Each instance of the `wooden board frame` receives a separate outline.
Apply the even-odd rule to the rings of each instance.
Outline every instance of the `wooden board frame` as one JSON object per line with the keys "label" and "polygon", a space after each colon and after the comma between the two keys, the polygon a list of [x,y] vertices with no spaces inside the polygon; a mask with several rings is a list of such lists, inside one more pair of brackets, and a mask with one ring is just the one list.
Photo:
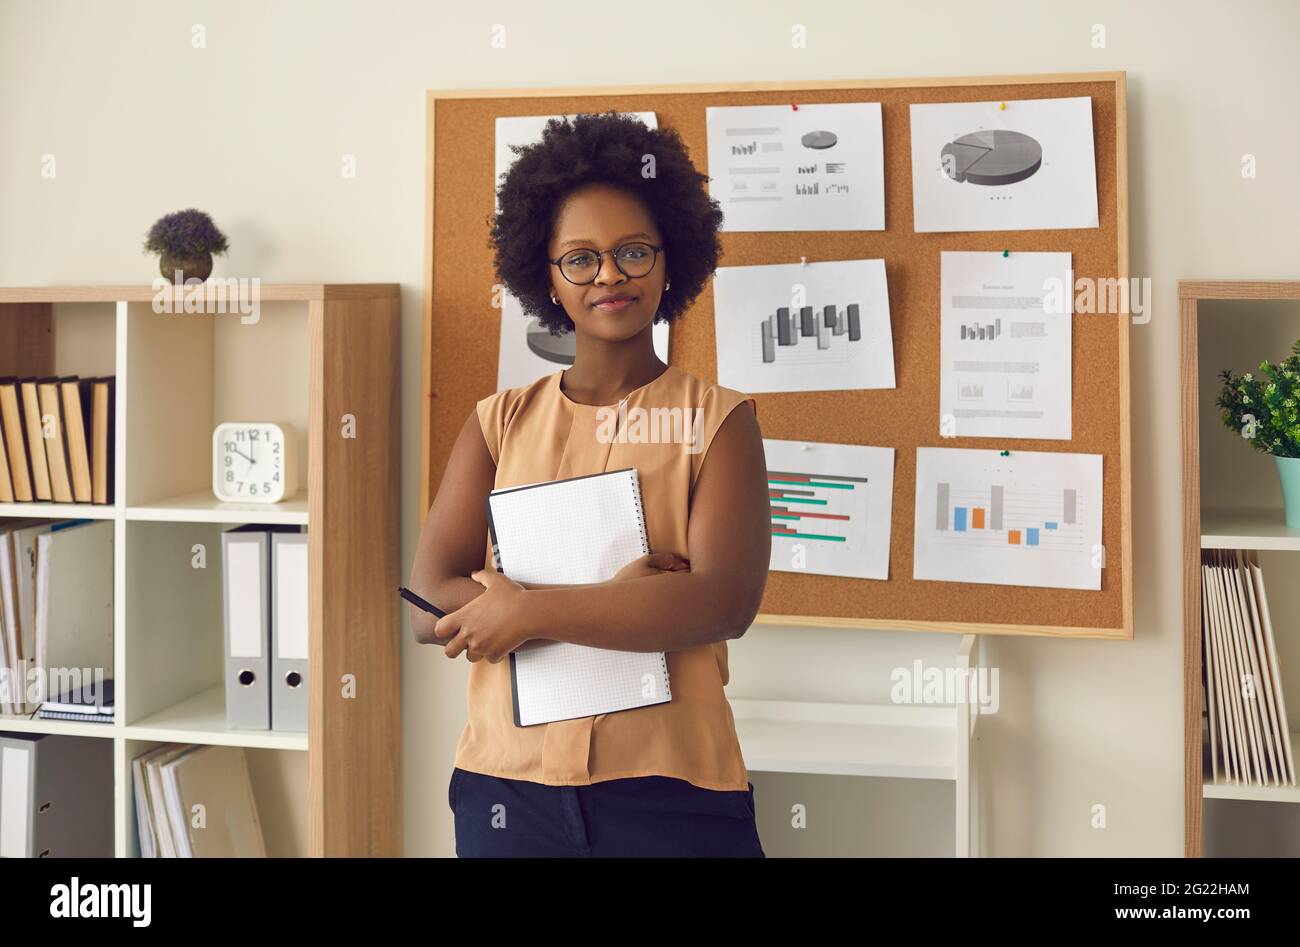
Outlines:
{"label": "wooden board frame", "polygon": [[1236,280],[1183,280],[1178,283],[1180,330],[1180,361],[1183,514],[1183,590],[1184,728],[1183,735],[1185,822],[1185,857],[1203,857],[1203,819],[1204,763],[1201,735],[1201,681],[1203,670],[1201,631],[1201,541],[1199,364],[1198,341],[1198,300],[1300,300],[1300,281]]}
{"label": "wooden board frame", "polygon": [[[500,309],[491,309],[487,287],[495,281],[485,237],[494,206],[491,117],[605,110],[655,110],[681,132],[698,167],[706,171],[703,105],[881,101],[885,114],[886,232],[723,234],[725,265],[881,257],[885,258],[898,363],[900,324],[909,314],[900,304],[899,251],[883,247],[892,237],[933,255],[936,294],[930,309],[936,317],[939,249],[1074,250],[1081,243],[1095,248],[1086,267],[1075,254],[1075,274],[1129,281],[1129,264],[1125,72],[993,76],[530,89],[433,90],[427,94],[424,306],[421,439],[421,518],[427,511],[456,435],[477,400],[494,391]],[[1075,435],[1071,442],[940,437],[932,421],[933,437],[905,443],[782,429],[794,402],[844,395],[920,397],[937,418],[937,385],[913,381],[900,363],[899,388],[888,392],[758,394],[759,418],[768,437],[878,444],[897,448],[889,582],[771,572],[758,624],[1125,639],[1133,638],[1129,344],[1127,315],[1076,316],[1073,337]],[[1104,454],[1103,538],[1107,559],[1101,592],[917,581],[911,578],[915,457],[916,446],[1075,451]],[[905,103],[933,101],[991,101],[1092,94],[1098,161],[1099,229],[932,234],[912,233],[910,138]],[[673,330],[670,361],[705,378],[715,378],[713,355],[701,347],[700,336],[712,346],[712,290],[709,286]],[[1081,319],[1114,319],[1113,355],[1104,365],[1082,364],[1091,351],[1081,343]],[[888,595],[907,604],[873,615],[865,605],[890,586]],[[438,246],[466,272],[439,278]],[[1094,380],[1096,398],[1080,398],[1081,377]],[[672,113],[692,108],[689,130]],[[439,356],[455,360],[448,372],[438,372]],[[482,298],[467,297],[464,284],[481,287]],[[439,147],[444,150],[443,175],[435,176]],[[796,239],[804,253],[777,250]],[[925,591],[919,610],[908,590]],[[707,102],[685,102],[686,97],[707,97]],[[436,137],[441,111],[443,138]],[[957,608],[972,620],[956,619]]]}

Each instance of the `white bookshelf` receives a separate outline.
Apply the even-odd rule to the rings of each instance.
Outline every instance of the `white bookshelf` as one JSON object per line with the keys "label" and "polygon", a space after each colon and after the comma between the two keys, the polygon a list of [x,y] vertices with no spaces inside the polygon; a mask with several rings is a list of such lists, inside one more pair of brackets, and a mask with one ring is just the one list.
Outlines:
{"label": "white bookshelf", "polygon": [[[967,703],[942,705],[817,703],[744,699],[729,699],[747,770],[765,772],[941,780],[954,782],[956,812],[954,850],[958,857],[979,856],[979,749],[978,706]],[[978,636],[964,634],[951,665],[964,673],[978,669]]]}
{"label": "white bookshelf", "polygon": [[[1229,839],[1266,837],[1275,817],[1287,818],[1287,812],[1261,807],[1233,807],[1231,802],[1300,804],[1300,786],[1247,784],[1211,775],[1202,694],[1203,669],[1200,586],[1200,551],[1204,549],[1259,551],[1289,719],[1283,721],[1294,754],[1300,750],[1300,643],[1292,616],[1300,605],[1300,559],[1289,554],[1300,551],[1300,530],[1287,527],[1273,458],[1255,451],[1223,427],[1215,401],[1222,386],[1219,371],[1230,366],[1236,374],[1256,369],[1262,357],[1280,362],[1300,335],[1300,282],[1232,281],[1183,281],[1179,283],[1181,321],[1184,544],[1184,664],[1185,854],[1204,856],[1207,837],[1221,845]],[[1228,801],[1213,808],[1214,824],[1202,800]]]}
{"label": "white bookshelf", "polygon": [[[245,747],[270,856],[398,854],[399,621],[394,588],[398,580],[397,416],[399,299],[396,285],[264,286],[258,321],[244,323],[236,313],[155,313],[149,286],[0,289],[0,332],[23,340],[13,355],[0,354],[0,374],[116,376],[113,504],[0,503],[0,516],[111,520],[114,532],[114,665],[116,720],[99,724],[0,715],[0,730],[96,737],[114,741],[115,855],[138,856],[131,759],[163,741]],[[309,534],[309,723],[307,732],[229,730],[225,723],[221,587],[221,532],[244,523],[304,525]],[[299,437],[299,492],[280,504],[221,503],[211,495],[211,437],[215,424],[229,420],[289,420]],[[355,414],[370,466],[349,467],[351,444],[336,434],[343,413]],[[361,698],[343,707],[334,682],[346,672],[362,677]],[[330,596],[346,594],[350,602],[340,607]]]}
{"label": "white bookshelf", "polygon": [[1201,513],[1201,549],[1246,549],[1284,551],[1300,551],[1300,530],[1286,527],[1284,511],[1280,508],[1252,507],[1235,509],[1219,507],[1203,509]]}
{"label": "white bookshelf", "polygon": [[217,501],[210,490],[205,492],[196,492],[138,504],[125,509],[125,518],[131,521],[229,523],[256,522],[273,524],[308,525],[308,503],[303,495],[274,504],[272,508],[255,504]]}

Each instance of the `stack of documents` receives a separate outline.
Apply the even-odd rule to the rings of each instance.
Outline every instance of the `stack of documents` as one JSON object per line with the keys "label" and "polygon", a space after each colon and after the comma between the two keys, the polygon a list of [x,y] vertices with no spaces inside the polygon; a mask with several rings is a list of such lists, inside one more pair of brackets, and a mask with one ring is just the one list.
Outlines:
{"label": "stack of documents", "polygon": [[136,817],[142,857],[266,857],[262,828],[255,803],[244,748],[225,746],[201,746],[167,743],[132,759]]}
{"label": "stack of documents", "polygon": [[1255,551],[1229,550],[1202,550],[1202,618],[1204,665],[1204,705],[1207,709],[1211,779],[1251,785],[1296,785],[1296,773],[1275,643],[1258,555]]}
{"label": "stack of documents", "polygon": [[71,688],[51,699],[43,702],[38,715],[40,719],[58,719],[113,724],[115,711],[114,682],[111,678],[106,680],[89,679],[80,686]]}

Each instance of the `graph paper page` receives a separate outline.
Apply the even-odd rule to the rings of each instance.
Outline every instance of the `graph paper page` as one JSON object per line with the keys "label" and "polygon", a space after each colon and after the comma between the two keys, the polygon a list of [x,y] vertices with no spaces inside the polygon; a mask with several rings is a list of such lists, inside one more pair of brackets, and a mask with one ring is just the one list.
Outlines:
{"label": "graph paper page", "polygon": [[[489,498],[496,556],[502,573],[517,581],[548,584],[582,584],[609,581],[620,568],[649,551],[636,471],[631,469],[494,492]],[[662,652],[634,652],[603,649],[558,642],[533,642],[512,654],[512,674],[518,723],[522,726],[607,713],[670,701],[666,658]]]}

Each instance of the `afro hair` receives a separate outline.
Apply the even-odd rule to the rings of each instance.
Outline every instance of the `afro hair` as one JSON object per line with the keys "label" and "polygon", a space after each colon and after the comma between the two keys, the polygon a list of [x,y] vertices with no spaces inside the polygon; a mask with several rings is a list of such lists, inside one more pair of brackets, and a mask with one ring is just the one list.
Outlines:
{"label": "afro hair", "polygon": [[[655,322],[672,322],[694,301],[717,266],[720,250],[717,234],[724,214],[707,192],[708,176],[696,170],[678,133],[670,128],[652,129],[630,115],[610,111],[549,119],[539,142],[511,148],[518,155],[503,177],[498,193],[500,211],[492,222],[489,244],[494,250],[497,276],[520,301],[526,314],[537,317],[553,334],[573,330],[573,323],[564,310],[551,302],[551,274],[546,252],[558,210],[569,194],[585,185],[600,182],[620,187],[642,199],[656,223],[670,268],[672,291],[661,298]],[[646,156],[653,156],[653,176],[643,176]]]}

